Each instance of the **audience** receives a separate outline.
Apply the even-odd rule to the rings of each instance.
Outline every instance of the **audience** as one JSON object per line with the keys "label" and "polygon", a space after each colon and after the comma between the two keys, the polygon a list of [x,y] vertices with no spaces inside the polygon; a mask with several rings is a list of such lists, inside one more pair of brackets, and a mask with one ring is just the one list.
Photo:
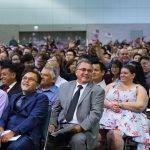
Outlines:
{"label": "audience", "polygon": [[[135,74],[134,80],[129,80],[132,86],[130,98],[136,99],[132,94],[132,92],[139,95],[135,90],[140,88],[143,92],[142,85],[146,90],[149,94],[150,82],[150,64],[149,66],[150,56],[149,52],[150,48],[150,42],[144,41],[144,38],[139,38],[135,40],[131,41],[126,40],[119,42],[119,40],[109,42],[104,45],[96,37],[95,41],[90,41],[87,47],[85,43],[80,40],[70,40],[65,43],[66,47],[59,46],[57,40],[51,40],[47,37],[46,42],[44,38],[45,43],[32,43],[32,40],[29,44],[23,45],[21,43],[14,45],[8,46],[0,42],[0,88],[6,91],[7,93],[0,90],[0,95],[4,101],[2,101],[2,113],[8,104],[8,97],[11,101],[11,96],[22,91],[20,85],[22,78],[22,72],[30,69],[41,73],[42,80],[38,88],[37,92],[44,94],[48,97],[49,101],[49,111],[53,105],[55,109],[55,102],[57,105],[57,100],[63,98],[59,95],[59,88],[63,95],[66,91],[66,103],[69,93],[70,95],[70,89],[67,90],[60,88],[75,82],[71,80],[79,80],[76,75],[77,73],[82,72],[86,72],[80,75],[85,79],[89,78],[87,74],[92,75],[93,82],[107,91],[106,96],[113,90],[118,90],[119,96],[123,95],[120,89],[121,86],[126,84],[122,76],[120,74],[122,66],[129,64],[133,66],[136,72],[133,72],[127,69],[129,75],[125,78],[128,78]],[[82,68],[79,70],[77,65],[77,61],[83,58],[90,59],[88,60],[92,61],[93,72],[91,73]],[[116,138],[116,135],[114,136],[113,129],[108,130],[100,130],[100,132],[102,137],[101,141],[107,135],[108,139],[108,143],[113,143],[112,146],[113,147],[117,146],[112,142],[114,142],[110,137],[111,135]],[[141,114],[145,113],[146,108],[150,106],[150,99],[148,104],[146,107],[147,101],[145,101],[144,109]],[[121,143],[123,138],[120,138],[120,132],[118,134],[117,138],[121,139],[116,142]],[[129,91],[125,89],[124,95],[125,99],[129,98],[126,95]],[[117,108],[120,103],[114,101],[114,107]],[[142,121],[138,120],[141,125],[146,124],[142,117]],[[119,110],[124,113],[125,110],[130,112],[130,110],[120,108]],[[127,133],[127,135],[123,134],[124,132],[120,130],[123,136],[133,136]],[[142,139],[136,137],[135,139],[138,143]],[[112,83],[109,90],[107,84]],[[136,107],[140,102],[134,102]],[[130,105],[125,103],[125,107]],[[115,112],[116,117],[119,114]],[[131,126],[133,122],[131,120],[130,124]],[[113,108],[113,104],[110,110],[114,109]],[[70,80],[72,82],[65,83]],[[69,107],[69,103],[65,104]],[[62,108],[62,110],[66,110],[66,108]],[[140,144],[138,144],[138,148],[140,148]],[[97,134],[93,137],[96,138]],[[137,84],[133,84],[134,81]],[[150,144],[149,140],[147,144]],[[108,102],[105,100],[106,104]],[[139,109],[137,113],[139,114]],[[87,130],[84,132],[87,133]],[[108,134],[105,133],[108,131]],[[71,95],[69,99],[71,99]],[[84,133],[83,128],[82,131]]]}

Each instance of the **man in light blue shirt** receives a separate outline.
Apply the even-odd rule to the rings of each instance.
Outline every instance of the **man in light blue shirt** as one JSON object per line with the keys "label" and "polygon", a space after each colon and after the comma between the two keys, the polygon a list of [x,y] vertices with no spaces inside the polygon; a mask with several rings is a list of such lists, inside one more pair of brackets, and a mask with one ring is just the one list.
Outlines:
{"label": "man in light blue shirt", "polygon": [[55,84],[56,80],[56,73],[55,69],[49,66],[46,66],[42,69],[41,74],[41,79],[42,77],[41,83],[39,87],[37,92],[39,93],[43,93],[43,94],[47,95],[47,96],[49,100],[49,108],[51,108],[53,104],[54,104],[56,99],[58,95],[58,88]]}

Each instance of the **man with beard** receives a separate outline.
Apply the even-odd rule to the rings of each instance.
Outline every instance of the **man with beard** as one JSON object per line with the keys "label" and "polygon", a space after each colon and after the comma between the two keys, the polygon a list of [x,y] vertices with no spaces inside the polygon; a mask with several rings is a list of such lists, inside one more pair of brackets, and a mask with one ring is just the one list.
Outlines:
{"label": "man with beard", "polygon": [[[36,91],[40,83],[41,79],[40,75],[37,72],[33,71],[28,71],[28,72],[24,74],[22,78],[21,85],[22,92],[17,94],[14,94],[11,98],[10,102],[5,112],[0,120],[0,132],[4,132],[1,136],[1,145],[0,150],[34,150],[39,148],[40,141],[42,133],[41,134],[44,121],[48,111],[48,99],[45,95],[37,93]],[[12,137],[16,136],[18,135],[22,135],[15,141],[10,141]]]}

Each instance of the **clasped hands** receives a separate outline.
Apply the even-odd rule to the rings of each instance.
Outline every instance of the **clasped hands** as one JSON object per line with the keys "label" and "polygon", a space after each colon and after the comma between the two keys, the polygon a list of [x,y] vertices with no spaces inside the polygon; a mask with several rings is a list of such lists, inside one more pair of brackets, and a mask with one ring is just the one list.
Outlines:
{"label": "clasped hands", "polygon": [[112,111],[117,113],[120,112],[120,106],[118,101],[112,101],[111,104],[110,108]]}
{"label": "clasped hands", "polygon": [[[75,134],[75,133],[79,133],[83,130],[82,129],[80,125],[75,125],[73,129],[72,129],[69,131]],[[52,124],[50,124],[48,128],[48,130],[51,134],[52,133],[55,131],[56,127]]]}
{"label": "clasped hands", "polygon": [[[9,141],[10,139],[16,135],[16,133],[12,131],[9,132],[1,136],[0,141],[1,139],[1,142],[5,143]],[[3,132],[4,130],[1,126],[0,128],[0,132]]]}

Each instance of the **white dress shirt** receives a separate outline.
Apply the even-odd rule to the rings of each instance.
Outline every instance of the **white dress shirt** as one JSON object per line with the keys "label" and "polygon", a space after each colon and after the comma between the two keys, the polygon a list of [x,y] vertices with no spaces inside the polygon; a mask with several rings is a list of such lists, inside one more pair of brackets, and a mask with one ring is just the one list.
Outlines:
{"label": "white dress shirt", "polygon": [[[69,123],[79,124],[78,120],[77,119],[77,115],[76,115],[79,102],[80,102],[80,99],[87,85],[88,84],[85,84],[81,86],[84,87],[80,90],[80,94],[78,102],[74,113],[73,118]],[[74,92],[72,97],[72,99],[75,93],[78,89],[78,85],[82,85],[77,82]]]}

